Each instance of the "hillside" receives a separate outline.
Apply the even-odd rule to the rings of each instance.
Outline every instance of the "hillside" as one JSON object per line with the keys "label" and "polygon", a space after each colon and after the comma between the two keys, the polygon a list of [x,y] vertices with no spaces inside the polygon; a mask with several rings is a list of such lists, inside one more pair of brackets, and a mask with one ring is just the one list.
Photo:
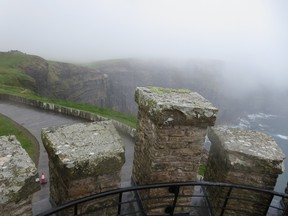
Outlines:
{"label": "hillside", "polygon": [[40,57],[26,54],[18,51],[12,51],[8,52],[0,52],[0,88],[7,91],[7,90],[25,94],[34,94],[42,97],[55,98],[83,102],[105,106],[106,90],[107,86],[106,81],[106,76],[90,68],[66,63],[48,61]]}
{"label": "hillside", "polygon": [[[218,115],[218,122],[229,122],[238,118],[240,114],[259,111],[268,113],[287,112],[286,108],[288,92],[277,92],[269,86],[262,86],[251,91],[246,91],[245,83],[235,78],[234,80],[240,88],[240,91],[247,92],[240,97],[239,91],[234,88],[235,83],[230,82],[227,86],[227,77],[233,80],[233,74],[228,74],[223,72],[224,63],[216,60],[194,60],[178,61],[167,59],[121,59],[100,61],[84,65],[79,65],[57,62],[48,61],[40,57],[26,54],[16,51],[0,52],[0,91],[16,92],[21,94],[36,95],[43,97],[73,101],[95,105],[134,115],[137,113],[137,106],[134,100],[134,94],[136,86],[160,86],[158,87],[189,89],[196,91],[205,97],[221,110]],[[282,101],[280,106],[279,103],[280,99]]]}
{"label": "hillside", "polygon": [[37,89],[36,88],[36,84],[35,79],[24,72],[21,68],[21,66],[28,64],[32,61],[36,61],[37,57],[35,57],[35,58],[31,56],[25,55],[17,51],[12,51],[7,53],[1,52],[0,53],[0,87],[2,90],[6,90],[18,92],[35,93]]}
{"label": "hillside", "polygon": [[185,65],[167,60],[151,60],[125,59],[102,61],[82,66],[65,63],[48,61],[40,57],[26,54],[16,51],[5,52],[0,53],[0,63],[1,89],[7,89],[22,93],[34,94],[43,97],[62,99],[92,104],[131,114],[136,114],[137,108],[134,102],[134,91],[137,86],[145,86],[154,85],[162,87],[177,88],[188,88],[199,92],[206,97],[213,99],[219,89],[218,84],[220,76],[219,69],[222,63],[215,61],[193,61],[185,62]]}
{"label": "hillside", "polygon": [[137,86],[156,86],[168,88],[172,88],[191,89],[198,92],[209,99],[209,100],[216,101],[217,95],[220,94],[221,71],[222,63],[214,60],[200,61],[193,60],[180,62],[171,60],[159,59],[120,59],[114,60],[96,62],[89,65],[92,68],[102,73],[108,74],[108,83],[109,107],[112,107],[117,110],[124,112],[132,113],[136,114],[137,110],[137,106],[134,102],[134,91]]}

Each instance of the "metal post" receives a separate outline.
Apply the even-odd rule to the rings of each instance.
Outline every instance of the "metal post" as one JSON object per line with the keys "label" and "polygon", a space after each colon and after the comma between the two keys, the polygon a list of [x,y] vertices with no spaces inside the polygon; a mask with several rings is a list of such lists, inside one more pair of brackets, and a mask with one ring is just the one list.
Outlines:
{"label": "metal post", "polygon": [[119,195],[118,208],[118,215],[122,214],[121,213],[122,199],[122,192],[120,192]]}
{"label": "metal post", "polygon": [[229,190],[225,199],[225,201],[223,205],[222,210],[220,215],[223,216],[226,206],[228,202],[228,200],[230,196],[232,189],[232,187],[229,187]]}
{"label": "metal post", "polygon": [[169,191],[170,193],[174,193],[174,198],[172,206],[171,205],[167,207],[166,206],[165,213],[169,213],[170,216],[173,216],[174,214],[175,207],[177,202],[177,200],[179,193],[179,186],[174,185],[176,186],[171,186],[169,187]]}
{"label": "metal post", "polygon": [[76,203],[74,206],[74,216],[77,215],[78,215],[78,205]]}

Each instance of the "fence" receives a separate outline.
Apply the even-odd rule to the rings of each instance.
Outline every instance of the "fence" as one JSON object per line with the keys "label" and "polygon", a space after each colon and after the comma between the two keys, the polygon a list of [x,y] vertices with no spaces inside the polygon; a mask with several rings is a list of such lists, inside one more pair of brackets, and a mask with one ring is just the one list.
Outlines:
{"label": "fence", "polygon": [[[116,208],[115,215],[122,216],[136,215],[137,216],[147,215],[146,213],[152,209],[145,209],[142,203],[148,200],[139,197],[139,192],[147,190],[156,190],[160,188],[167,188],[167,195],[160,195],[149,200],[155,203],[153,207],[156,211],[158,208],[160,213],[163,209],[163,212],[156,215],[166,215],[170,216],[183,215],[214,215],[213,212],[217,212],[217,215],[226,215],[227,213],[232,211],[238,215],[251,215],[251,212],[244,208],[236,208],[232,209],[228,207],[228,203],[232,201],[240,202],[244,201],[248,203],[252,203],[258,205],[267,210],[265,214],[261,213],[253,213],[253,215],[280,215],[287,215],[287,206],[283,205],[288,201],[288,194],[280,193],[253,187],[223,183],[218,183],[201,181],[197,182],[166,183],[122,188],[93,195],[69,202],[40,214],[37,216],[46,216],[59,213],[64,210],[70,209],[71,215],[78,215],[87,214],[87,212],[81,212],[81,205],[83,204],[92,203],[98,200],[111,198],[115,201],[109,203],[109,205],[101,206],[93,209],[93,213],[90,212],[91,215],[104,215],[105,209]],[[271,202],[269,206],[265,205],[249,198],[249,192],[248,196],[243,196],[243,192],[240,196],[231,195],[232,190],[244,190],[253,193],[257,193],[270,196]],[[223,188],[227,193],[226,195],[218,198],[222,198],[224,201],[221,206],[213,206],[209,201],[214,198],[209,195],[208,191],[212,188]],[[193,198],[189,205],[178,205],[177,200],[181,199],[184,196],[188,196]],[[179,191],[184,189],[186,187],[194,187],[193,194],[180,195]],[[156,204],[158,199],[171,199],[171,205],[165,206]],[[186,209],[183,212],[179,211],[181,209]]]}

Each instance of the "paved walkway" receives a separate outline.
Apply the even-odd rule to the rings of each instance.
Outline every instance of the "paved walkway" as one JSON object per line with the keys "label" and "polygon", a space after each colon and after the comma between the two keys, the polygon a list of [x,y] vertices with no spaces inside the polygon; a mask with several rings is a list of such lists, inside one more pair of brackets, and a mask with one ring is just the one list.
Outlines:
{"label": "paved walkway", "polygon": [[[41,128],[84,122],[84,120],[78,119],[63,115],[38,109],[32,107],[14,103],[4,101],[0,101],[0,112],[20,124],[31,132],[37,139],[40,145],[40,151],[38,167],[39,175],[43,172],[48,180],[48,184],[41,186],[41,190],[35,193],[34,193],[32,201],[33,205],[33,215],[35,215],[51,208],[51,205],[49,199],[50,190],[49,189],[49,175],[48,158],[47,153],[43,145],[41,138]],[[125,144],[125,151],[126,161],[121,172],[122,183],[121,184],[122,187],[130,185],[130,180],[132,169],[133,156],[134,148],[134,143],[131,138],[128,137],[123,134],[120,134]]]}

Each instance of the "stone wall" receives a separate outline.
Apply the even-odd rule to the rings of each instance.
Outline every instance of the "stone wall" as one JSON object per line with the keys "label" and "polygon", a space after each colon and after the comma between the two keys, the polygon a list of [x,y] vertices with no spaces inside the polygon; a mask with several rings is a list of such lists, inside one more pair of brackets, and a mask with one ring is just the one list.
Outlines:
{"label": "stone wall", "polygon": [[[60,205],[66,202],[97,193],[119,188],[121,184],[120,172],[125,160],[124,147],[121,139],[111,121],[102,121],[100,122],[89,123],[83,124],[83,123],[53,128],[42,129],[42,139],[48,154],[49,160],[50,184],[50,190],[51,198],[56,205]],[[108,198],[103,200],[98,200],[91,203],[86,203],[78,206],[79,214],[87,214],[91,211],[95,211],[97,207],[102,206],[115,204],[119,200]],[[117,209],[117,205],[116,208],[108,208],[96,214],[98,215],[114,215]],[[68,215],[66,211],[63,215]]]}
{"label": "stone wall", "polygon": [[[6,94],[0,93],[0,100],[6,100],[24,104],[30,106],[54,112],[59,113],[66,115],[84,119],[90,121],[105,121],[110,120],[110,119],[100,116],[94,113],[89,112],[76,109],[53,104],[54,103],[49,103],[23,97],[9,94]],[[129,126],[115,120],[111,120],[114,125],[117,129],[118,130],[134,138],[136,131],[137,130]]]}
{"label": "stone wall", "polygon": [[[206,172],[204,177],[205,181],[220,182],[251,186],[269,190],[273,190],[277,180],[278,175],[283,172],[283,165],[284,155],[274,140],[269,136],[263,133],[255,131],[246,131],[234,128],[219,127],[209,128],[208,136],[212,144],[210,150]],[[269,206],[272,198],[270,195],[249,191],[233,189],[230,195],[232,197],[239,197],[248,199],[248,201],[233,199],[229,199],[226,206],[227,209],[235,209],[225,211],[224,215],[237,215],[242,211],[246,211],[245,215],[266,215],[267,209],[265,205]],[[227,188],[222,188],[218,187],[214,189],[208,188],[211,205],[215,207],[214,215],[220,215],[221,210],[216,207],[222,207],[225,201],[223,197],[226,197],[228,192]]]}
{"label": "stone wall", "polygon": [[40,184],[35,182],[35,179],[38,178],[38,173],[35,164],[21,145],[17,140],[15,136],[1,136],[0,139],[0,214],[4,216],[12,215],[15,216],[28,216],[32,215],[32,194],[38,190],[40,190]]}
{"label": "stone wall", "polygon": [[[197,93],[186,90],[179,90],[156,88],[155,87],[145,88],[136,88],[135,99],[139,106],[138,117],[138,129],[134,152],[133,173],[133,181],[138,185],[142,185],[165,182],[186,181],[196,181],[201,154],[205,138],[207,127],[215,124],[217,109],[209,102]],[[148,200],[143,202],[144,207],[148,215],[158,215],[165,213],[165,207],[155,208],[157,206],[170,206],[173,202],[173,194],[169,193],[167,189],[155,189],[139,194],[143,200]],[[182,205],[188,204],[192,201],[190,197],[178,198],[178,204]],[[192,195],[194,189],[186,188],[180,192],[180,195]],[[158,196],[171,196],[171,198],[152,200]],[[176,208],[175,212],[189,211],[189,209],[183,208]]]}

